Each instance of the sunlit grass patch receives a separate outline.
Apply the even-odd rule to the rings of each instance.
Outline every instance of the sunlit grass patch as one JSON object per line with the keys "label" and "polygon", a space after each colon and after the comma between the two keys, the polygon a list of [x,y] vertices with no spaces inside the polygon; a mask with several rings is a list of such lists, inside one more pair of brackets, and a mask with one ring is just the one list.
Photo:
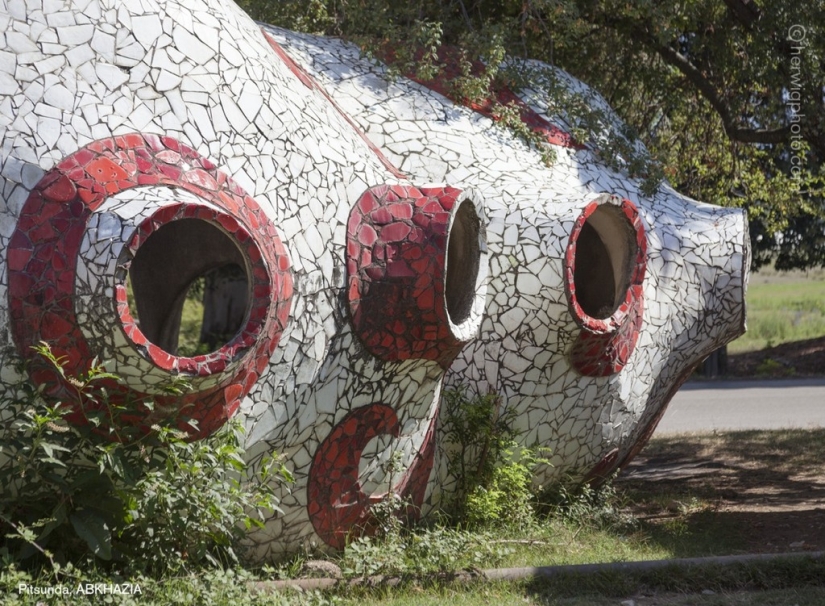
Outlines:
{"label": "sunlit grass patch", "polygon": [[820,271],[780,273],[764,270],[753,275],[749,283],[746,300],[748,332],[729,345],[729,352],[736,353],[758,350],[783,343],[797,341],[825,336],[825,271]]}

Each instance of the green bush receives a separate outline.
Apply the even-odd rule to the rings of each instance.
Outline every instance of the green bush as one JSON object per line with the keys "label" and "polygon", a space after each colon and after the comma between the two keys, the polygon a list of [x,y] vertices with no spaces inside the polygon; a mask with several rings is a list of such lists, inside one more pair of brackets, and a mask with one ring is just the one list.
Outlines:
{"label": "green bush", "polygon": [[[64,401],[51,404],[40,397],[41,391],[24,382],[20,387],[15,400],[3,403],[3,410],[16,412],[0,422],[0,556],[23,563],[56,565],[93,559],[99,564],[117,561],[123,570],[163,574],[200,565],[237,562],[236,539],[252,525],[260,525],[265,512],[278,510],[271,481],[276,464],[271,460],[261,467],[254,483],[247,480],[239,424],[231,423],[205,439],[191,442],[179,427],[187,421],[179,416],[158,415],[149,429],[134,426],[134,407],[141,406],[152,412],[152,401],[117,403],[110,400],[106,385],[119,380],[97,363],[81,377],[67,377],[75,393]],[[64,376],[63,363],[43,345],[37,352]],[[70,424],[66,417],[80,407],[89,421],[86,425]],[[168,393],[183,397],[188,386],[182,383],[168,386]]]}
{"label": "green bush", "polygon": [[482,527],[488,525],[506,525],[524,528],[530,525],[535,519],[533,481],[534,469],[540,463],[548,462],[538,457],[533,449],[518,449],[515,442],[511,442],[509,447],[503,451],[501,461],[494,468],[486,485],[476,485],[467,496],[465,503],[466,522],[473,527]]}
{"label": "green bush", "polygon": [[533,518],[534,493],[532,487],[535,466],[549,462],[539,456],[539,450],[519,448],[514,440],[513,415],[502,406],[501,398],[495,394],[470,396],[465,388],[445,391],[443,407],[443,433],[446,444],[449,474],[456,480],[455,496],[448,510],[456,521],[478,527],[489,525],[527,525]]}

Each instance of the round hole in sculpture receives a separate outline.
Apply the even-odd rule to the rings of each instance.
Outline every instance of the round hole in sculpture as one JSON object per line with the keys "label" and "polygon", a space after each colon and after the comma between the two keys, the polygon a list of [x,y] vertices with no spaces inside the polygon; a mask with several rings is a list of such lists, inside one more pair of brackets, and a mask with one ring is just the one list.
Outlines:
{"label": "round hole in sculpture", "polygon": [[164,224],[151,234],[137,250],[131,264],[129,275],[133,295],[132,314],[138,319],[141,330],[148,340],[170,354],[190,357],[216,351],[233,339],[243,326],[249,311],[249,288],[250,280],[244,255],[231,237],[217,225],[200,219],[181,219]]}
{"label": "round hole in sculpture", "polygon": [[473,204],[470,200],[463,200],[454,216],[450,231],[447,250],[445,296],[448,315],[452,324],[460,325],[470,317],[473,307],[480,264],[480,221]]}
{"label": "round hole in sculpture", "polygon": [[634,260],[637,250],[634,227],[620,208],[611,204],[602,204],[593,211],[583,224],[575,243],[576,247],[574,266],[575,297],[582,310],[591,317],[599,319],[609,318],[625,300],[631,280]]}

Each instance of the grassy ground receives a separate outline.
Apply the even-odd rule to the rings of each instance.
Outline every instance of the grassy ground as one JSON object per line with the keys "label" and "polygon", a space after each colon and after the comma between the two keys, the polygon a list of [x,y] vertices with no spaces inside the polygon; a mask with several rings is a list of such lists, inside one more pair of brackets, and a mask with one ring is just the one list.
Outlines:
{"label": "grassy ground", "polygon": [[[807,550],[825,549],[825,484],[825,429],[817,430],[757,431],[655,438],[608,492],[593,493],[577,499],[556,500],[555,514],[519,529],[494,530],[474,537],[471,544],[457,544],[450,536],[420,534],[396,541],[397,552],[378,542],[370,549],[352,550],[331,562],[345,571],[380,567],[387,562],[403,573],[422,563],[402,562],[408,541],[430,542],[420,557],[426,561],[448,561],[447,570],[666,559],[776,551],[798,551],[802,559],[787,562],[763,562],[729,567],[673,568],[658,571],[570,575],[552,579],[456,585],[418,576],[396,588],[376,587],[321,592],[287,593],[257,597],[245,588],[249,573],[229,577],[209,573],[160,582],[143,580],[143,595],[129,603],[146,605],[175,604],[213,604],[237,606],[277,604],[373,606],[378,604],[417,605],[450,603],[458,605],[635,606],[821,606],[825,601],[825,561],[802,558]],[[16,593],[20,578],[6,576],[0,565],[0,604],[36,604],[43,599]],[[308,557],[319,557],[314,553],[279,569],[256,572],[258,578],[296,577]],[[98,603],[75,596],[65,600],[48,600],[48,604]],[[54,584],[47,579],[34,580],[40,587]]]}
{"label": "grassy ground", "polygon": [[[654,524],[685,524],[687,528],[710,529],[715,525],[725,530],[718,536],[712,536],[711,549],[728,549],[731,554],[740,549],[750,553],[785,552],[801,550],[825,550],[825,447],[825,429],[805,430],[747,431],[700,435],[656,437],[616,482],[619,491],[632,503],[635,515]],[[687,515],[678,515],[686,510],[693,510]],[[666,533],[664,540],[672,540]]]}
{"label": "grassy ground", "polygon": [[769,267],[751,275],[747,293],[748,317],[748,332],[728,346],[732,354],[763,349],[773,345],[825,336],[825,268],[807,271],[777,272]]}
{"label": "grassy ground", "polygon": [[[615,484],[615,493],[601,504],[583,503],[566,518],[553,518],[538,527],[517,533],[505,532],[486,541],[533,538],[533,544],[510,544],[511,553],[488,565],[504,567],[677,558],[745,553],[825,550],[825,511],[820,506],[825,500],[825,429],[817,430],[755,431],[654,438],[636,462]],[[499,604],[578,606],[649,606],[713,606],[730,605],[821,606],[825,601],[825,562],[800,561],[794,562],[740,565],[729,568],[677,569],[645,573],[600,574],[541,581],[527,581],[487,584],[465,587],[411,583],[400,589],[377,588],[347,592],[336,596],[344,604],[360,605]]]}
{"label": "grassy ground", "polygon": [[[447,604],[475,606],[493,604],[498,606],[716,606],[821,606],[825,601],[825,587],[815,586],[786,587],[779,589],[743,589],[721,586],[715,581],[708,582],[699,578],[678,579],[663,573],[660,577],[625,575],[605,575],[598,579],[586,578],[569,578],[560,583],[533,582],[484,584],[466,588],[432,588],[412,587],[401,592],[379,591],[343,599],[342,604],[409,606],[433,606]],[[754,568],[749,573],[762,574]],[[822,572],[820,568],[809,572]],[[737,574],[746,574],[743,569]]]}

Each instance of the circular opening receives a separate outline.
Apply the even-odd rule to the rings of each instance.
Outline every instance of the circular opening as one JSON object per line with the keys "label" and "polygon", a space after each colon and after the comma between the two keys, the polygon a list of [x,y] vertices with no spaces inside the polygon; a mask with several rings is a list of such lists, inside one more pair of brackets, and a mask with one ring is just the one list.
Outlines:
{"label": "circular opening", "polygon": [[171,355],[190,357],[210,353],[221,348],[239,333],[249,312],[250,278],[244,256],[232,238],[215,224],[199,219],[179,219],[163,225],[149,235],[136,252],[129,270],[129,279],[132,291],[129,301],[130,311],[147,339]]}
{"label": "circular opening", "polygon": [[449,236],[447,249],[445,295],[447,310],[451,322],[457,325],[463,323],[469,318],[472,311],[480,264],[481,251],[479,242],[480,222],[474,206],[470,200],[463,200],[454,216]]}
{"label": "circular opening", "polygon": [[601,319],[609,318],[625,300],[631,281],[636,248],[634,228],[621,208],[608,204],[604,204],[597,207],[585,221],[575,241],[574,280],[576,300],[584,313],[594,318]]}

